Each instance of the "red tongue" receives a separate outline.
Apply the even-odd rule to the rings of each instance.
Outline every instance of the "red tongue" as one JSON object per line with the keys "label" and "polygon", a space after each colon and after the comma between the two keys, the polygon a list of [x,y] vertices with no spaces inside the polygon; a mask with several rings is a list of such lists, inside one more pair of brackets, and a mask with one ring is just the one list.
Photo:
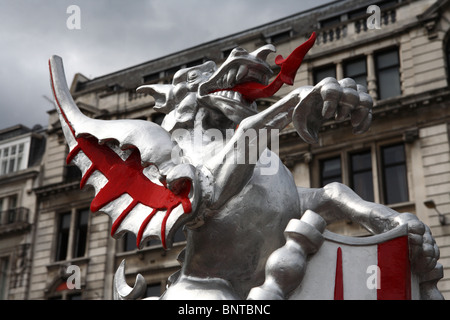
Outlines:
{"label": "red tongue", "polygon": [[275,63],[279,66],[281,66],[281,71],[273,81],[266,86],[256,82],[250,82],[237,85],[230,90],[241,93],[242,95],[247,101],[252,102],[257,99],[269,97],[273,96],[281,87],[284,84],[292,85],[294,81],[296,73],[299,68],[304,57],[313,45],[316,39],[316,35],[314,31],[309,39],[298,47],[285,59],[280,55],[275,58]]}

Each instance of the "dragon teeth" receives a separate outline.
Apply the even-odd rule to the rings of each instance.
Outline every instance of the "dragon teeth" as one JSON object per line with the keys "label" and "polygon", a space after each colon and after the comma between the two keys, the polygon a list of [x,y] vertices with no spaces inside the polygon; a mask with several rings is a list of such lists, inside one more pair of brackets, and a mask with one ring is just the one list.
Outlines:
{"label": "dragon teeth", "polygon": [[212,95],[217,96],[225,97],[226,98],[235,100],[239,102],[242,102],[242,94],[238,92],[223,90],[225,91],[219,91],[212,93]]}
{"label": "dragon teeth", "polygon": [[247,75],[248,71],[248,67],[245,65],[241,65],[238,70],[236,76],[236,81],[240,81],[243,77]]}
{"label": "dragon teeth", "polygon": [[227,83],[228,87],[232,87],[235,82],[236,79],[237,69],[233,68],[228,72],[227,77]]}

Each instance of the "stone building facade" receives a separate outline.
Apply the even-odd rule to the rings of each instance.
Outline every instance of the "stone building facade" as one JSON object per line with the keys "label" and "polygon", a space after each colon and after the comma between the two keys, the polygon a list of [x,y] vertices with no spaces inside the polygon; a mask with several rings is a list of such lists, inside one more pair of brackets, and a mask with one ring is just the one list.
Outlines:
{"label": "stone building facade", "polygon": [[33,189],[39,185],[40,165],[45,148],[45,132],[40,126],[30,129],[21,125],[17,125],[0,131],[0,299],[27,299],[29,286],[32,260],[32,246],[35,234],[36,208],[36,196]]}
{"label": "stone building facade", "polygon": [[[450,267],[450,94],[449,86],[450,28],[450,1],[434,0],[404,1],[345,0],[334,2],[216,40],[93,79],[76,74],[71,86],[71,92],[80,109],[88,116],[101,119],[142,119],[161,123],[162,115],[153,110],[154,101],[152,97],[134,92],[139,85],[154,83],[169,83],[177,70],[211,60],[221,64],[233,48],[239,46],[252,51],[268,42],[277,46],[277,53],[286,56],[315,30],[318,40],[306,57],[297,75],[294,87],[314,84],[329,75],[338,78],[351,77],[367,87],[375,102],[372,127],[364,135],[352,135],[350,121],[328,121],[321,130],[319,142],[313,146],[302,142],[291,126],[280,134],[280,157],[291,170],[298,186],[319,187],[331,181],[340,181],[350,186],[365,199],[387,205],[400,212],[412,212],[429,225],[441,251],[440,263],[444,266],[444,276],[438,286],[446,298],[450,298],[450,280],[447,274]],[[36,201],[35,235],[32,244],[32,258],[26,299],[112,299],[113,274],[123,259],[127,261],[127,279],[131,285],[138,272],[147,280],[149,296],[162,294],[168,277],[178,269],[177,255],[184,245],[181,233],[173,250],[164,251],[159,243],[152,242],[138,251],[131,236],[116,241],[110,237],[111,222],[105,214],[91,214],[88,209],[94,193],[90,188],[79,190],[80,173],[65,162],[68,151],[55,110],[49,112],[46,148],[39,183],[31,189]],[[366,234],[364,230],[346,221],[328,227],[333,231],[356,236]],[[80,287],[71,289],[67,284],[69,265],[80,267]],[[264,109],[279,97],[275,96],[259,102],[259,108]],[[282,96],[293,88],[285,86],[278,94]],[[273,63],[275,75],[279,68]],[[266,61],[274,61],[272,54]]]}

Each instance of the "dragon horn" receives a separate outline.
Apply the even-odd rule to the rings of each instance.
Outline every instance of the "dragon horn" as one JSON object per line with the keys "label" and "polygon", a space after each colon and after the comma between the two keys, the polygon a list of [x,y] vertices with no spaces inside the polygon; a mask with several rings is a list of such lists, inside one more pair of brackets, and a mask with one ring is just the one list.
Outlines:
{"label": "dragon horn", "polygon": [[170,113],[171,111],[175,109],[174,99],[173,94],[173,90],[174,86],[167,84],[155,84],[153,85],[144,85],[137,88],[136,91],[138,93],[145,93],[151,95],[155,100],[155,104],[154,108],[158,111],[162,112],[166,114]]}
{"label": "dragon horn", "polygon": [[76,144],[76,134],[74,126],[75,123],[80,123],[86,120],[87,117],[79,110],[71,95],[68,87],[66,81],[62,58],[58,56],[54,55],[49,60],[50,81],[52,90],[56,105],[56,108],[60,118],[64,134],[69,145],[71,147]]}
{"label": "dragon horn", "polygon": [[254,56],[264,61],[266,61],[267,57],[270,53],[272,53],[276,52],[276,49],[272,44],[268,44],[261,47],[250,53],[250,55]]}

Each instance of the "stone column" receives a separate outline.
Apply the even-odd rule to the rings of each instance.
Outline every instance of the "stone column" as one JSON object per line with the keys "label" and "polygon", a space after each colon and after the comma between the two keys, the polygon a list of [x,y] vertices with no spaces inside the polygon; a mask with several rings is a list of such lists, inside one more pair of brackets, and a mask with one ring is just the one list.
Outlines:
{"label": "stone column", "polygon": [[344,73],[342,61],[340,61],[336,63],[336,79],[338,80],[342,80],[344,77]]}
{"label": "stone column", "polygon": [[375,101],[376,100],[378,99],[377,90],[377,84],[376,79],[377,81],[376,74],[376,70],[373,53],[371,51],[367,56],[367,81],[368,85],[367,86],[368,92],[372,97]]}

